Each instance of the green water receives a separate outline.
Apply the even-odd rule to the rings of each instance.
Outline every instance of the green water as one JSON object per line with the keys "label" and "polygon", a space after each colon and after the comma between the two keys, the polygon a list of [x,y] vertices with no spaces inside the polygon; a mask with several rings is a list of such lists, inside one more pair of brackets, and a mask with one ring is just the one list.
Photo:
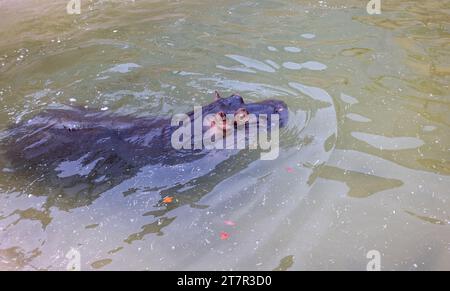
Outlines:
{"label": "green water", "polygon": [[[368,250],[381,252],[381,268],[385,270],[411,270],[450,269],[450,20],[450,1],[382,1],[382,15],[367,15],[364,1],[156,1],[81,1],[81,15],[67,15],[65,1],[0,1],[0,129],[30,117],[46,108],[63,104],[86,105],[124,114],[170,116],[210,102],[215,89],[226,95],[237,92],[250,102],[273,98],[285,101],[289,107],[289,124],[281,133],[280,157],[273,162],[231,159],[212,175],[195,176],[195,167],[204,167],[207,162],[194,166],[190,174],[182,178],[165,175],[169,169],[146,168],[134,177],[80,204],[61,196],[60,203],[49,206],[46,195],[35,195],[15,180],[6,178],[7,168],[0,177],[0,269],[65,269],[70,261],[66,256],[72,248],[80,253],[81,270],[131,269],[168,270],[179,269],[250,270],[366,269]],[[179,201],[167,208],[156,203],[162,194],[176,196]],[[220,232],[228,232],[229,239],[220,240]]]}

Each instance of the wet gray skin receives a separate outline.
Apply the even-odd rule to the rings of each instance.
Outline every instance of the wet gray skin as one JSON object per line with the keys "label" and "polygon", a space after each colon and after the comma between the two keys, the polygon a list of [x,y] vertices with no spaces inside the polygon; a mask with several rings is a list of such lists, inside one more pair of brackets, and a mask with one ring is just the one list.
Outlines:
{"label": "wet gray skin", "polygon": [[[67,197],[72,202],[71,208],[90,204],[101,193],[132,177],[144,166],[153,165],[155,172],[159,167],[189,163],[206,158],[211,151],[227,151],[227,149],[175,149],[171,142],[172,135],[179,126],[171,126],[171,118],[163,117],[143,117],[123,116],[107,112],[79,107],[69,106],[63,109],[48,109],[27,120],[13,126],[5,132],[0,147],[3,153],[3,158],[8,164],[8,168],[14,177],[21,177],[26,183],[33,182],[34,195],[49,195],[47,207],[54,206],[60,200],[67,205]],[[243,111],[259,118],[260,113],[269,116],[266,129],[270,129],[270,115],[275,114],[279,115],[280,127],[287,123],[288,111],[285,102],[277,100],[269,100],[246,104],[241,96],[235,94],[223,99],[216,91],[214,102],[202,107],[203,119],[209,114],[223,116]],[[82,175],[61,175],[61,166],[69,161],[77,161],[90,172],[87,178]],[[194,113],[187,113],[191,120],[191,126],[194,127]],[[39,192],[42,186],[46,189],[44,193]],[[203,126],[203,132],[207,131],[209,126]],[[90,183],[88,188],[78,186]],[[229,159],[229,155],[224,155],[223,160]],[[251,155],[253,160],[257,155]],[[54,200],[55,195],[60,198]],[[193,135],[190,140],[194,142]]]}

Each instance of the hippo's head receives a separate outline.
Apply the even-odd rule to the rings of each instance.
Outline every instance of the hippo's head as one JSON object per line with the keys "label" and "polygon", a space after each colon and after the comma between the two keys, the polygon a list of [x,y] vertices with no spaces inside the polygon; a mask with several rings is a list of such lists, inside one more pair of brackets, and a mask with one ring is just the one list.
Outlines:
{"label": "hippo's head", "polygon": [[[247,124],[255,120],[247,117],[253,115],[256,119],[257,126],[259,123],[259,115],[266,115],[268,118],[268,126],[270,126],[271,115],[275,114],[279,116],[279,126],[282,127],[286,125],[288,121],[288,110],[287,106],[283,101],[271,99],[253,103],[245,103],[242,97],[238,94],[234,94],[226,98],[220,97],[219,93],[215,92],[214,102],[208,105],[202,107],[202,116],[213,115],[216,117],[211,120],[213,127],[215,123],[221,127],[232,126],[237,127],[238,123]],[[230,116],[232,117],[230,122]]]}

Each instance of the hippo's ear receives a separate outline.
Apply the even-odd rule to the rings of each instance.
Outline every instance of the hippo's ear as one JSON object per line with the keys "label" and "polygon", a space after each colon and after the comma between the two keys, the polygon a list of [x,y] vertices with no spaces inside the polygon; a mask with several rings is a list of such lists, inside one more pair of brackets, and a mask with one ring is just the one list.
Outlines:
{"label": "hippo's ear", "polygon": [[222,98],[218,92],[219,91],[215,91],[214,94],[214,101],[217,101],[221,99]]}

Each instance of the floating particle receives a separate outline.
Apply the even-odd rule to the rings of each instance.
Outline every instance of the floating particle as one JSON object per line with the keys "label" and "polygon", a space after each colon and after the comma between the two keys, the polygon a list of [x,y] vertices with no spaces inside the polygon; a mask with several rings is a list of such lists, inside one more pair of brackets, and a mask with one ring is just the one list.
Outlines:
{"label": "floating particle", "polygon": [[220,239],[222,240],[226,240],[230,237],[229,233],[225,232],[220,232]]}
{"label": "floating particle", "polygon": [[236,226],[236,223],[230,220],[225,220],[224,223],[229,226]]}
{"label": "floating particle", "polygon": [[163,198],[163,203],[172,203],[173,201],[173,197],[169,196]]}

